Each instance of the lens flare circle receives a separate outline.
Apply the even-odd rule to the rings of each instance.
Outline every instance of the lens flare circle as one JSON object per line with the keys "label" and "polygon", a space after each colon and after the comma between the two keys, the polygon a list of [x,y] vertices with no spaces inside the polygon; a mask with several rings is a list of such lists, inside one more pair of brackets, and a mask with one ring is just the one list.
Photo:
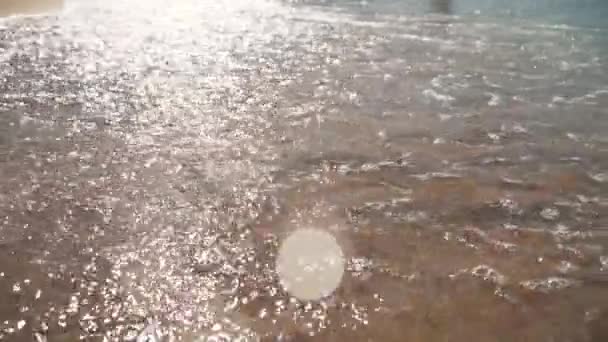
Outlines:
{"label": "lens flare circle", "polygon": [[340,284],[345,268],[345,262],[342,250],[333,235],[328,232],[317,229],[299,229],[290,234],[282,243],[277,257],[276,268],[282,285],[285,290],[295,297],[302,300],[317,300],[332,294]]}

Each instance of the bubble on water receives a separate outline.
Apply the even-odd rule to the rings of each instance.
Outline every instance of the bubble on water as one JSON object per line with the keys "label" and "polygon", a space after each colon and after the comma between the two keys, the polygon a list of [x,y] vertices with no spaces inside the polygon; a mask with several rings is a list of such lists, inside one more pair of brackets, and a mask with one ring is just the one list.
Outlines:
{"label": "bubble on water", "polygon": [[345,268],[345,263],[343,253],[335,238],[330,234],[324,231],[313,229],[301,229],[294,232],[284,240],[280,248],[277,261],[277,270],[282,286],[292,295],[302,300],[317,300],[332,294],[340,284]]}
{"label": "bubble on water", "polygon": [[579,267],[576,265],[568,261],[564,260],[563,260],[557,265],[557,269],[560,273],[564,273],[563,274],[579,270]]}
{"label": "bubble on water", "polygon": [[590,178],[597,182],[601,183],[605,183],[608,182],[608,173],[599,173],[595,174],[589,174]]}
{"label": "bubble on water", "polygon": [[487,265],[479,265],[470,270],[470,272],[473,276],[481,278],[486,281],[488,281],[497,285],[505,285],[507,282],[507,277],[491,267]]}
{"label": "bubble on water", "polygon": [[349,260],[349,263],[347,269],[352,272],[354,273],[358,273],[363,272],[369,270],[371,270],[373,266],[373,261],[367,258],[363,257],[354,257]]}
{"label": "bubble on water", "polygon": [[423,95],[427,100],[434,101],[441,103],[444,107],[448,105],[456,99],[452,96],[448,94],[443,94],[439,93],[432,89],[425,89],[422,93]]}
{"label": "bubble on water", "polygon": [[558,218],[559,216],[559,211],[555,208],[545,208],[540,212],[540,216],[545,219],[548,220],[554,220]]}
{"label": "bubble on water", "polygon": [[601,269],[604,270],[608,270],[608,256],[600,256],[599,259],[601,265]]}
{"label": "bubble on water", "polygon": [[487,133],[487,135],[492,141],[496,142],[500,141],[501,137],[499,134],[495,133]]}
{"label": "bubble on water", "polygon": [[513,132],[518,133],[526,133],[529,131],[525,127],[518,123],[517,123],[513,125],[512,130]]}
{"label": "bubble on water", "polygon": [[488,105],[488,106],[492,106],[492,107],[500,105],[502,101],[501,100],[500,96],[496,94],[490,92],[486,92],[486,95],[489,96]]}

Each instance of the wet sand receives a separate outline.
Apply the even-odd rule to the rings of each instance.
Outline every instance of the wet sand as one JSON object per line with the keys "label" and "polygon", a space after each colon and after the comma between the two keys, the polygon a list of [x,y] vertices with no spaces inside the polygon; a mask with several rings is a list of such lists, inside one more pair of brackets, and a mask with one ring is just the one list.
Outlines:
{"label": "wet sand", "polygon": [[37,14],[58,11],[63,7],[64,1],[62,0],[2,0],[0,3],[0,16],[4,16],[20,14]]}

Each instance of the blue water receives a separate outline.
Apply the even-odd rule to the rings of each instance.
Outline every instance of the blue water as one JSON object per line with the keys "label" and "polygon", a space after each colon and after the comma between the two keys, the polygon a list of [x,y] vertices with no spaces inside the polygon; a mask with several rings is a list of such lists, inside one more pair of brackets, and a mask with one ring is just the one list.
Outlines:
{"label": "blue water", "polygon": [[368,13],[386,14],[386,13],[407,15],[412,14],[437,13],[452,15],[467,16],[471,15],[501,19],[532,20],[553,25],[565,25],[586,28],[608,28],[608,1],[598,0],[519,0],[512,1],[494,0],[388,0],[350,1],[341,0],[324,1],[305,1],[305,3],[349,8]]}

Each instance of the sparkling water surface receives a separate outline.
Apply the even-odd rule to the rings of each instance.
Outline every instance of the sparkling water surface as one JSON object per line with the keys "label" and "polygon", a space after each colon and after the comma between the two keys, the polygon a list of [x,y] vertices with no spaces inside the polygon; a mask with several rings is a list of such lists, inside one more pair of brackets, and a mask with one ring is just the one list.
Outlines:
{"label": "sparkling water surface", "polygon": [[[473,0],[383,1],[175,0],[5,1],[1,2],[0,37],[0,296],[0,340],[5,341],[406,341],[608,341],[608,29],[605,1],[523,1]],[[315,273],[306,260],[330,264],[319,288],[290,289],[282,273],[295,283]],[[281,262],[280,255],[292,255],[305,261]],[[309,232],[303,245],[292,241],[303,232]]]}

